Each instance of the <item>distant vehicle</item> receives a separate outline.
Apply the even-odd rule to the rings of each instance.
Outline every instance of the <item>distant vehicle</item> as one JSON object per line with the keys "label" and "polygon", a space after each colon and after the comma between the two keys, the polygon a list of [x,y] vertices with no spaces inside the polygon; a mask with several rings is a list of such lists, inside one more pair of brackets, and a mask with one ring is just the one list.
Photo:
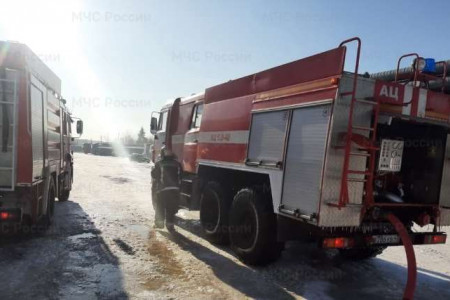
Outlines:
{"label": "distant vehicle", "polygon": [[82,153],[84,149],[83,150],[83,146],[79,145],[71,145],[71,152],[74,153]]}
{"label": "distant vehicle", "polygon": [[115,156],[114,150],[113,146],[109,143],[93,143],[92,146],[91,153],[95,155],[104,156]]}
{"label": "distant vehicle", "polygon": [[[200,220],[207,240],[218,243],[229,243],[239,258],[248,264],[262,264],[278,259],[285,241],[305,237],[315,239],[320,247],[338,249],[343,256],[354,259],[370,258],[380,253],[388,246],[405,244],[409,264],[415,268],[413,244],[444,244],[447,236],[439,227],[450,225],[450,104],[450,90],[445,86],[448,62],[438,62],[420,57],[416,54],[401,56],[392,80],[372,78],[358,74],[360,39],[354,38],[342,43],[335,49],[208,88],[204,93],[173,100],[151,118],[151,131],[155,136],[153,161],[163,145],[176,154],[183,168],[182,197],[184,208],[200,209]],[[354,73],[344,72],[348,42],[356,42],[358,46]],[[412,68],[400,69],[400,62],[409,55],[415,58]],[[418,233],[412,230],[412,223],[422,226],[433,224],[434,229]]]}
{"label": "distant vehicle", "polygon": [[143,146],[125,146],[125,150],[127,155],[130,156],[136,154],[143,155],[145,150]]}
{"label": "distant vehicle", "polygon": [[[3,230],[19,224],[34,225],[41,221],[45,224],[50,224],[53,217],[55,198],[66,202],[72,188],[74,162],[71,154],[72,124],[76,119],[69,112],[61,95],[61,81],[26,45],[13,42],[0,42],[0,108],[1,147],[0,156],[0,221]],[[83,131],[83,122],[79,119],[76,123],[77,134],[81,135]]]}
{"label": "distant vehicle", "polygon": [[84,143],[83,146],[83,152],[86,154],[91,153],[92,145],[92,143]]}

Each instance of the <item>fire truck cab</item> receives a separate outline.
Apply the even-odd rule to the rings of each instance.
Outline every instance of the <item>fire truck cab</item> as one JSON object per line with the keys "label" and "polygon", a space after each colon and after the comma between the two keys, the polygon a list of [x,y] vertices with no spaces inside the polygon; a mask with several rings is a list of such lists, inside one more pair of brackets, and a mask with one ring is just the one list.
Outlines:
{"label": "fire truck cab", "polygon": [[[61,96],[61,80],[25,45],[13,42],[0,42],[0,141],[1,145],[0,158],[0,224],[3,231],[15,230],[21,225],[35,225],[42,224],[47,225],[52,221],[55,197],[64,202],[68,198],[72,187],[73,177],[73,160],[70,146],[72,138],[72,124],[76,119],[70,113],[65,105],[66,101]],[[81,136],[83,129],[83,123],[80,119],[76,121],[76,132]]]}
{"label": "fire truck cab", "polygon": [[[410,240],[412,244],[446,243],[446,235],[438,229],[450,225],[450,191],[447,187],[450,177],[450,95],[444,90],[430,90],[431,83],[439,82],[447,74],[425,72],[418,67],[421,58],[413,63],[417,66],[412,73],[389,81],[358,74],[361,41],[356,38],[344,42],[336,48],[322,53],[208,88],[202,93],[183,98],[179,98],[164,106],[159,115],[154,115],[151,122],[151,132],[155,134],[154,159],[163,143],[176,154],[183,168],[182,205],[190,209],[200,209],[200,219],[206,238],[215,243],[230,243],[238,257],[248,264],[260,264],[272,261],[280,255],[284,241],[301,238],[316,239],[320,248],[338,248],[342,255],[351,258],[370,258],[380,253],[388,246],[401,245],[403,241]],[[344,72],[348,42],[356,42],[358,46],[354,72]],[[413,224],[417,226],[434,225],[432,231],[419,233],[412,230]]]}

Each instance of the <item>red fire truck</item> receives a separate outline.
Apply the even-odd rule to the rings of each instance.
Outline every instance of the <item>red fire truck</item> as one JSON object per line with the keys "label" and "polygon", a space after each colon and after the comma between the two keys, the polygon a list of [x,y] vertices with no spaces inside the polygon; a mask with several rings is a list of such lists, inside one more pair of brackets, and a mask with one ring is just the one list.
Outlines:
{"label": "red fire truck", "polygon": [[[413,279],[415,265],[412,244],[446,243],[446,236],[439,228],[450,225],[450,97],[445,88],[446,64],[412,54],[400,58],[394,79],[389,81],[358,74],[361,41],[357,37],[342,43],[335,49],[208,88],[206,92],[173,100],[152,116],[151,131],[155,136],[153,160],[163,144],[176,154],[183,168],[182,203],[184,207],[200,210],[200,220],[206,236],[211,242],[222,243],[229,242],[239,258],[250,264],[261,264],[276,259],[282,250],[284,241],[300,238],[316,239],[320,247],[337,249],[347,258],[360,259],[376,256],[388,246],[405,244],[411,266],[411,283]],[[347,46],[351,41],[358,46],[354,72],[344,72]],[[410,56],[414,58],[414,66],[408,73],[399,67]],[[423,227],[432,223],[430,231],[413,232],[413,223]]]}
{"label": "red fire truck", "polygon": [[[24,224],[29,225],[43,224],[47,225],[52,221],[55,197],[62,201],[67,200],[72,187],[73,175],[73,161],[70,149],[72,124],[74,120],[65,105],[65,101],[61,96],[61,80],[25,45],[13,42],[0,42],[0,141],[1,145],[0,158],[0,224],[3,230],[10,230]],[[78,120],[76,125],[78,134],[82,134],[83,126],[82,120]]]}

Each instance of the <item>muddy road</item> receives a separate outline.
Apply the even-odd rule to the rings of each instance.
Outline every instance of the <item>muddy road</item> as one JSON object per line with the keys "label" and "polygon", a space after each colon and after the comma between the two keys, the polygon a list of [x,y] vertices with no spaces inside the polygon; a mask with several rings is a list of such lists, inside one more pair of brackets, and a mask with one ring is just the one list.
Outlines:
{"label": "muddy road", "polygon": [[[0,238],[0,299],[235,299],[239,298],[278,299],[400,299],[406,279],[406,261],[403,249],[399,247],[388,249],[378,258],[359,263],[343,261],[335,253],[319,250],[312,245],[295,242],[288,243],[280,261],[264,268],[250,268],[240,263],[226,247],[215,247],[202,238],[197,213],[180,211],[177,217],[176,235],[163,230],[152,230],[153,214],[150,196],[150,165],[136,163],[120,158],[75,154],[75,185],[68,202],[56,203],[56,215],[54,223],[48,231],[29,237]],[[418,246],[416,250],[419,271],[416,299],[450,299],[450,245]]]}

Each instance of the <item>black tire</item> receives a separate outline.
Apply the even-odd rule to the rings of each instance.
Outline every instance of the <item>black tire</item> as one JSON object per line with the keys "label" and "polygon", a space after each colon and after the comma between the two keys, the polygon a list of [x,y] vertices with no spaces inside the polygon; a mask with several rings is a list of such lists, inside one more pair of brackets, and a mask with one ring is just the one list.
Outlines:
{"label": "black tire", "polygon": [[47,208],[46,213],[44,217],[44,222],[46,226],[50,226],[52,224],[54,215],[55,197],[56,197],[55,186],[54,181],[51,179],[48,192],[47,199]]}
{"label": "black tire", "polygon": [[342,257],[348,260],[363,260],[373,258],[382,253],[387,247],[385,246],[379,246],[375,247],[356,248],[348,249],[339,249],[339,252]]}
{"label": "black tire", "polygon": [[205,237],[209,241],[216,244],[225,244],[229,243],[228,226],[230,200],[226,196],[220,184],[214,181],[208,182],[203,190],[200,202],[200,220]]}
{"label": "black tire", "polygon": [[252,265],[263,265],[274,261],[280,257],[284,244],[277,241],[277,225],[276,216],[273,211],[271,200],[267,193],[263,193],[261,188],[246,188],[239,191],[234,198],[230,212],[230,235],[231,247],[236,254],[244,263]]}
{"label": "black tire", "polygon": [[60,202],[64,202],[68,200],[70,195],[70,190],[62,190],[59,195],[58,199]]}

